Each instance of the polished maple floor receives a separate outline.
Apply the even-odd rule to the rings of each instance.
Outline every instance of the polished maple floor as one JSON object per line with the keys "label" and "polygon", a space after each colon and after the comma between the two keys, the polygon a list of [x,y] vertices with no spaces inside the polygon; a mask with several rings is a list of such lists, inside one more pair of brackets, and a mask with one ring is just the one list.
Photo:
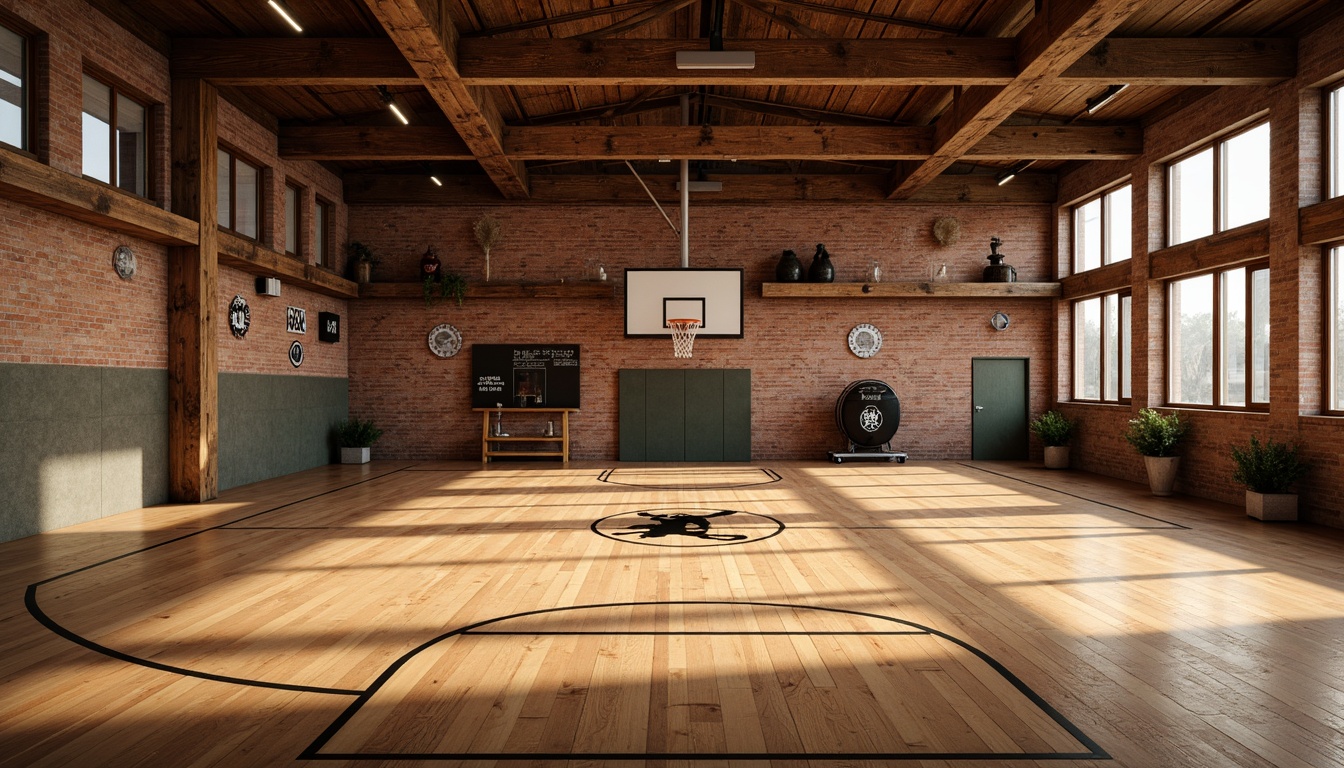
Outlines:
{"label": "polished maple floor", "polygon": [[0,764],[58,766],[492,765],[819,766],[898,764],[928,766],[1344,766],[1344,531],[1250,521],[1236,508],[1182,498],[1156,499],[1140,487],[1094,476],[1000,463],[677,465],[376,463],[362,467],[327,467],[231,491],[206,505],[152,507],[0,546]]}

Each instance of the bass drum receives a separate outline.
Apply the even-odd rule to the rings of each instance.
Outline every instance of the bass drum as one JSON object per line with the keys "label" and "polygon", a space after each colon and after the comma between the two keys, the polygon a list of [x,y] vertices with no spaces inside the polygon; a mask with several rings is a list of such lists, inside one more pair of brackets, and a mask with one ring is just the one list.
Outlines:
{"label": "bass drum", "polygon": [[877,380],[859,380],[848,385],[836,401],[835,415],[838,428],[854,446],[864,448],[879,448],[888,443],[898,430],[900,419],[900,402],[893,389],[887,383]]}

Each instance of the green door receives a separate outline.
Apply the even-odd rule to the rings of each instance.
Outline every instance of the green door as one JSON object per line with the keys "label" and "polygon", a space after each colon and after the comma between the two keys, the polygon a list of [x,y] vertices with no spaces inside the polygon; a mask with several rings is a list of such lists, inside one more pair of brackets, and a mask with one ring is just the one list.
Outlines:
{"label": "green door", "polygon": [[1026,460],[1028,456],[1028,360],[1024,358],[972,358],[972,459],[977,460]]}

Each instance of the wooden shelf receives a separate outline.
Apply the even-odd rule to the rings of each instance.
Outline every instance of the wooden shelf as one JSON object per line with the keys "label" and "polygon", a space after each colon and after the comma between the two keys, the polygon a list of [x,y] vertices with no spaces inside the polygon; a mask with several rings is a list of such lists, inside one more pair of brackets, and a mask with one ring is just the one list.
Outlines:
{"label": "wooden shelf", "polygon": [[[503,456],[547,457],[559,458],[566,464],[569,460],[569,415],[579,410],[575,408],[533,407],[514,408],[510,407],[498,407],[494,408],[473,408],[475,412],[481,413],[483,418],[482,431],[482,462],[487,464],[492,457]],[[556,414],[561,415],[560,434],[551,436],[539,435],[519,435],[497,436],[490,434],[490,420],[493,413]],[[493,443],[524,443],[526,442],[549,442],[559,444],[550,450],[521,450],[493,447]]]}
{"label": "wooden shelf", "polygon": [[1052,298],[1062,296],[1060,283],[1023,283],[911,282],[850,283],[789,283],[767,282],[762,284],[762,296],[766,298],[840,298],[844,297],[901,298],[966,298],[989,297]]}
{"label": "wooden shelf", "polygon": [[[468,281],[465,299],[514,299],[537,298],[608,299],[614,296],[614,284],[609,281],[583,281],[542,283],[493,281],[488,283]],[[358,296],[362,299],[423,299],[423,284],[416,282],[375,282],[360,285]]]}

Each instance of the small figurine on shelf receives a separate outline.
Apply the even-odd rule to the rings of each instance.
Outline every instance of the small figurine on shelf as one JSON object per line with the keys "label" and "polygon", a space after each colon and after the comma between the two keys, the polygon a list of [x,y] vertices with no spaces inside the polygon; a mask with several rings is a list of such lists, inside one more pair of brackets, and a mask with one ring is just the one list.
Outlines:
{"label": "small figurine on shelf", "polygon": [[1015,268],[1002,262],[1005,257],[997,252],[1002,242],[999,237],[991,237],[990,244],[991,252],[987,257],[991,264],[983,269],[983,282],[1007,283],[1016,281],[1016,272]]}
{"label": "small figurine on shelf", "polygon": [[430,245],[425,252],[420,261],[420,271],[422,280],[431,280],[438,281],[440,277],[441,262],[433,245]]}

